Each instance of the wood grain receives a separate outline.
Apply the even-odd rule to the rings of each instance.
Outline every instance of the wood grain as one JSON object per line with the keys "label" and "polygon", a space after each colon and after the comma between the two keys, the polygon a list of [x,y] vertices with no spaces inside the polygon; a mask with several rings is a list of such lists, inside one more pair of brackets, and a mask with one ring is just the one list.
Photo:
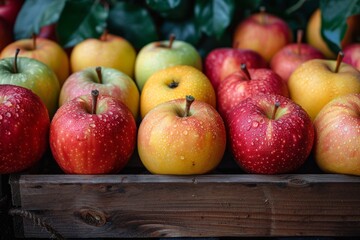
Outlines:
{"label": "wood grain", "polygon": [[[245,174],[212,174],[200,176],[164,176],[145,174],[141,175],[130,174],[124,175],[81,176],[77,175],[12,175],[10,180],[14,206],[33,212],[44,219],[65,237],[69,238],[120,237],[193,237],[252,236],[360,236],[360,177],[331,174],[299,174],[270,176]],[[20,223],[24,228],[16,232],[23,237],[49,237],[47,233],[26,220]]]}

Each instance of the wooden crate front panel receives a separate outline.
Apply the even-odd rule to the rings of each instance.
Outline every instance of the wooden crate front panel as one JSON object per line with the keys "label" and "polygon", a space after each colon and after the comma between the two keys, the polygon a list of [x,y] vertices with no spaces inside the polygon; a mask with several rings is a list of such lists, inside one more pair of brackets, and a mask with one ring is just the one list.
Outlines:
{"label": "wooden crate front panel", "polygon": [[[130,175],[85,176],[73,175],[27,175],[13,176],[10,180],[14,205],[37,214],[44,219],[65,237],[70,238],[121,237],[181,237],[262,236],[360,236],[360,178],[342,175],[323,174],[305,175],[284,175],[270,176],[245,174],[227,175],[211,175],[183,177],[150,175]],[[50,237],[47,233],[28,221],[16,218],[18,228],[17,235],[27,237]]]}

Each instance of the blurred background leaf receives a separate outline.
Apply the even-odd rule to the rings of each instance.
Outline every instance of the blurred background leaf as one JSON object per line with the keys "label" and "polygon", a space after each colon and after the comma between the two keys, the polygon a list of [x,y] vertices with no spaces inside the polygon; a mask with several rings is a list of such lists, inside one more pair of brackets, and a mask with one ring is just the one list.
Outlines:
{"label": "blurred background leaf", "polygon": [[192,15],[193,4],[194,0],[146,0],[146,3],[149,8],[153,10],[162,17],[171,20],[185,20],[189,19]]}

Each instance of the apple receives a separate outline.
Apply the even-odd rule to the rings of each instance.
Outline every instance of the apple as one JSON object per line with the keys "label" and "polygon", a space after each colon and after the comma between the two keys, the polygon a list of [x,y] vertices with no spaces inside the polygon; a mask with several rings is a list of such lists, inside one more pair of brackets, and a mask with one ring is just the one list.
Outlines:
{"label": "apple", "polygon": [[19,86],[4,84],[0,86],[0,150],[0,174],[7,174],[19,172],[27,169],[35,165],[42,157],[48,145],[48,137],[50,122],[48,112],[46,107],[39,97],[30,90]]}
{"label": "apple", "polygon": [[282,19],[274,15],[265,12],[265,8],[261,8],[261,12],[251,15],[239,23],[235,30],[233,40],[233,47],[243,49],[249,49],[253,50],[257,52],[269,63],[274,54],[280,50],[284,46],[292,42],[292,32],[287,23]]}
{"label": "apple", "polygon": [[360,71],[360,43],[352,43],[344,48],[343,53],[344,51],[344,55],[343,62],[347,63],[353,66]]}
{"label": "apple", "polygon": [[135,79],[138,87],[141,92],[146,82],[152,74],[159,70],[161,70],[171,66],[180,65],[186,65],[193,66],[202,72],[202,61],[201,57],[195,48],[190,44],[186,42],[178,40],[175,40],[175,35],[171,35],[169,40],[166,41],[152,42],[146,45],[140,50],[136,59],[135,66]]}
{"label": "apple", "polygon": [[231,74],[239,70],[242,63],[246,64],[248,68],[266,68],[267,64],[265,60],[256,52],[251,50],[230,48],[217,48],[213,50],[206,56],[204,66],[204,72],[211,82],[216,92],[221,81]]}
{"label": "apple", "polygon": [[222,119],[215,109],[210,105],[202,101],[194,100],[193,96],[187,95],[186,99],[182,98],[166,102],[159,105],[149,112],[142,121],[139,126],[137,147],[140,159],[148,171],[154,174],[186,175],[207,173],[214,169],[220,162],[225,151],[226,145],[226,133],[224,124]]}
{"label": "apple", "polygon": [[142,118],[153,108],[161,103],[182,97],[186,95],[191,95],[198,100],[206,102],[216,108],[216,94],[209,80],[201,71],[194,67],[186,65],[177,65],[160,70],[153,74],[146,82],[140,96],[140,110]]}
{"label": "apple", "polygon": [[1,17],[0,20],[0,51],[9,44],[13,41],[12,30],[11,32],[10,28],[5,21]]}
{"label": "apple", "polygon": [[112,34],[105,32],[99,39],[91,38],[85,40],[75,45],[71,52],[70,57],[70,62],[72,71],[75,72],[82,70],[88,67],[94,67],[99,66],[113,68],[123,72],[132,78],[134,74],[134,67],[136,56],[136,52],[133,46],[125,39],[119,36]]}
{"label": "apple", "polygon": [[56,31],[56,24],[52,24],[48,25],[41,27],[40,31],[37,37],[44,38],[51,40],[55,42],[58,42],[58,39]]}
{"label": "apple", "polygon": [[333,173],[350,174],[360,176],[360,110],[360,94],[350,94],[341,96],[329,102],[318,114],[314,122],[316,133],[316,138],[314,150],[315,154],[314,154],[316,162],[321,169],[326,172]]}
{"label": "apple", "polygon": [[24,57],[18,57],[19,49],[17,49],[15,53],[15,57],[4,58],[0,60],[0,84],[11,84],[21,86],[29,89],[39,96],[46,106],[51,119],[57,109],[58,104],[58,100],[60,89],[59,83],[55,74],[47,65],[35,59]]}
{"label": "apple", "polygon": [[289,96],[287,86],[280,77],[280,76],[270,69],[263,68],[259,69],[247,69],[246,64],[241,64],[241,70],[234,73],[229,76],[223,81],[220,84],[217,93],[217,104],[218,110],[221,116],[225,119],[228,113],[238,104],[243,100],[249,97],[252,97],[264,93],[269,93],[282,95],[287,97]]}
{"label": "apple", "polygon": [[65,173],[78,174],[99,174],[116,173],[122,170],[132,156],[136,143],[136,122],[130,110],[119,100],[109,96],[103,95],[99,95],[99,91],[95,89],[89,94],[78,97],[62,105],[56,113],[50,125],[50,143],[51,151],[56,161],[60,167]]}
{"label": "apple", "polygon": [[13,27],[15,24],[16,19],[19,12],[24,2],[24,0],[1,0],[0,3],[0,17],[4,19],[7,23],[9,25],[10,29],[13,29]]}
{"label": "apple", "polygon": [[288,80],[293,71],[302,63],[312,59],[325,59],[324,55],[317,49],[305,43],[301,43],[302,41],[303,31],[298,29],[297,39],[297,43],[292,43],[285,46],[276,53],[271,60],[270,65],[271,69],[274,71],[287,83]]}
{"label": "apple", "polygon": [[291,75],[288,82],[288,86],[291,98],[305,109],[310,116],[312,120],[314,120],[319,111],[329,102],[333,99],[339,96],[351,93],[356,93],[360,92],[360,72],[350,65],[342,62],[343,53],[340,51],[337,61],[333,60],[317,59],[310,60],[300,65]]}
{"label": "apple", "polygon": [[68,57],[66,53],[59,44],[51,40],[43,38],[40,38],[33,34],[33,37],[28,39],[23,39],[13,42],[4,48],[1,52],[0,58],[4,58],[13,56],[16,49],[20,49],[19,56],[24,57],[32,58],[38,60],[42,62],[51,68],[55,73],[58,79],[60,86],[61,87],[64,82],[69,75],[70,70],[69,67],[69,61]]}
{"label": "apple", "polygon": [[122,101],[129,109],[136,120],[139,110],[140,94],[134,81],[127,75],[122,72],[112,68],[100,67],[90,67],[74,73],[66,80],[66,81],[60,91],[59,106],[61,106],[66,102],[82,95],[85,95],[95,88],[104,95],[109,95]]}
{"label": "apple", "polygon": [[[310,17],[307,24],[306,29],[306,37],[308,44],[319,50],[324,54],[326,58],[331,59],[336,58],[336,53],[333,52],[327,45],[321,34],[321,9],[316,9]],[[352,16],[347,19],[347,23],[348,27],[342,40],[341,44],[343,48],[352,42],[352,34],[356,31],[357,27],[358,21],[355,17],[356,16]]]}
{"label": "apple", "polygon": [[235,160],[244,171],[248,173],[263,174],[277,174],[294,172],[304,164],[310,154],[314,140],[314,128],[310,118],[306,112],[298,105],[288,98],[280,95],[268,94],[263,94],[246,99],[237,105],[228,115],[228,128],[230,143],[230,148],[233,154]]}

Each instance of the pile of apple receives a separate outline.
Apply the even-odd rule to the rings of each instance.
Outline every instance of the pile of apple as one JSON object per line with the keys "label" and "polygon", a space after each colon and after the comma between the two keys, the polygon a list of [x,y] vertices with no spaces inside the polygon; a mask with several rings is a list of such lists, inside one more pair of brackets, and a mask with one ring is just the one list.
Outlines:
{"label": "pile of apple", "polygon": [[320,168],[327,172],[360,175],[360,44],[353,43],[349,40],[356,23],[349,23],[348,33],[343,42],[344,51],[339,53],[337,58],[327,47],[320,35],[320,10],[316,11],[309,21],[307,32],[307,43],[303,43],[303,31],[298,31],[296,42],[288,25],[281,19],[262,10],[239,23],[234,34],[232,47],[214,49],[203,59],[193,46],[172,36],[167,40],[149,43],[137,52],[129,42],[123,38],[106,32],[98,39],[88,39],[78,44],[68,53],[55,41],[40,37],[9,42],[0,49],[0,174],[20,172],[34,166],[42,157],[47,148],[51,149],[53,158],[65,173],[82,174],[98,174],[117,173],[123,169],[136,151],[146,169],[155,174],[167,174],[182,175],[209,173],[219,165],[227,148],[231,150],[234,159],[245,172],[260,174],[277,174],[294,172],[302,166],[312,153]]}

